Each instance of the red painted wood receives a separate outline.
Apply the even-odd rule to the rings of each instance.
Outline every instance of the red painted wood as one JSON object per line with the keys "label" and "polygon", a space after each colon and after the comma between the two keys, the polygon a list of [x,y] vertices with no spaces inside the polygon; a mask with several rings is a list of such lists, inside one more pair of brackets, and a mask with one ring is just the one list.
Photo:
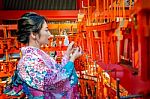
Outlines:
{"label": "red painted wood", "polygon": [[13,11],[9,10],[7,10],[3,11],[5,10],[0,10],[0,20],[15,20],[21,17],[24,13],[29,12],[35,12],[41,15],[46,17],[48,19],[77,19],[77,15],[79,11],[77,10],[11,10]]}

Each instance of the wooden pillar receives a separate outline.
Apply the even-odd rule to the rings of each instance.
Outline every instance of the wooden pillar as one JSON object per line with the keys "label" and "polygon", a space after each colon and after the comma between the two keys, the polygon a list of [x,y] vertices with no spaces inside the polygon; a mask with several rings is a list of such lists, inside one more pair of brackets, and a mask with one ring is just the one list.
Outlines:
{"label": "wooden pillar", "polygon": [[138,40],[136,32],[137,33],[137,31],[135,29],[135,27],[132,23],[132,29],[131,34],[132,32],[131,36],[132,34],[132,64],[133,68],[137,68],[136,69],[140,66],[137,65],[139,65],[138,61],[139,63],[138,58],[138,42],[137,44]]}
{"label": "wooden pillar", "polygon": [[137,16],[138,27],[137,31],[138,35],[138,44],[139,60],[139,68],[140,72],[139,74],[142,80],[150,80],[150,65],[149,67],[150,63],[150,14],[149,14],[150,12],[142,11],[138,13]]}
{"label": "wooden pillar", "polygon": [[150,11],[150,5],[149,7],[150,3],[149,0],[137,0],[137,2],[135,2],[134,8],[134,12],[137,16],[137,27],[138,43],[138,54],[139,58],[138,56],[139,64],[139,73],[138,73],[140,78],[145,81],[150,80],[150,75],[149,77],[150,73],[150,13],[149,15]]}
{"label": "wooden pillar", "polygon": [[95,46],[96,46],[94,42],[94,36],[92,31],[88,31],[88,35],[87,42],[88,45],[87,45],[89,53],[93,60],[96,58],[95,51]]}
{"label": "wooden pillar", "polygon": [[0,0],[0,10],[4,9],[3,8],[3,0]]}
{"label": "wooden pillar", "polygon": [[[0,0],[0,10],[4,9],[3,8],[3,0]],[[3,31],[0,31],[0,37],[3,37]],[[2,20],[0,20],[0,25],[2,25]]]}

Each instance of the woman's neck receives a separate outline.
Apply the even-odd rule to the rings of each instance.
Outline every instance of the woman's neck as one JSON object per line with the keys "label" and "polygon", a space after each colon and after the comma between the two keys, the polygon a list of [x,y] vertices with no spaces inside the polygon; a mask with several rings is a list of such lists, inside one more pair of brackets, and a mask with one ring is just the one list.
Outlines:
{"label": "woman's neck", "polygon": [[34,42],[29,42],[28,46],[32,46],[40,49],[40,45],[38,43]]}

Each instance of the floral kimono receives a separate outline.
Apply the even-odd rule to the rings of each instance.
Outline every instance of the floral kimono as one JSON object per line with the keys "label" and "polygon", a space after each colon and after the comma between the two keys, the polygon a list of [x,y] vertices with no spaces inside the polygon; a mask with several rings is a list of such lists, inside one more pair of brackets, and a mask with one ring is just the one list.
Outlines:
{"label": "floral kimono", "polygon": [[10,84],[5,88],[4,93],[10,95],[17,96],[23,94],[21,93],[25,93],[29,99],[79,99],[79,95],[77,87],[78,81],[76,72],[74,67],[74,63],[70,61],[69,62],[69,57],[65,55],[64,56],[62,59],[62,63],[61,64],[57,64],[56,61],[43,51],[37,48],[29,46],[21,48],[22,56],[22,57],[19,61],[18,65],[17,66],[17,70],[16,70],[14,75],[12,78],[11,84]]}

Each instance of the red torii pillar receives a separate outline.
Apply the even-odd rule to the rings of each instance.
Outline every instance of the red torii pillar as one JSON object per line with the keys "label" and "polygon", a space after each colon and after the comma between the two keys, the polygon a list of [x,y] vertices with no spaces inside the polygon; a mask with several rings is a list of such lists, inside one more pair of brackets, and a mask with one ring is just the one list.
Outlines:
{"label": "red torii pillar", "polygon": [[150,75],[149,77],[150,73],[150,5],[149,7],[150,3],[149,0],[138,0],[135,4],[135,12],[137,15],[137,23],[138,27],[137,30],[138,40],[138,44],[139,60],[139,75],[141,78],[141,79],[145,81],[150,80]]}

